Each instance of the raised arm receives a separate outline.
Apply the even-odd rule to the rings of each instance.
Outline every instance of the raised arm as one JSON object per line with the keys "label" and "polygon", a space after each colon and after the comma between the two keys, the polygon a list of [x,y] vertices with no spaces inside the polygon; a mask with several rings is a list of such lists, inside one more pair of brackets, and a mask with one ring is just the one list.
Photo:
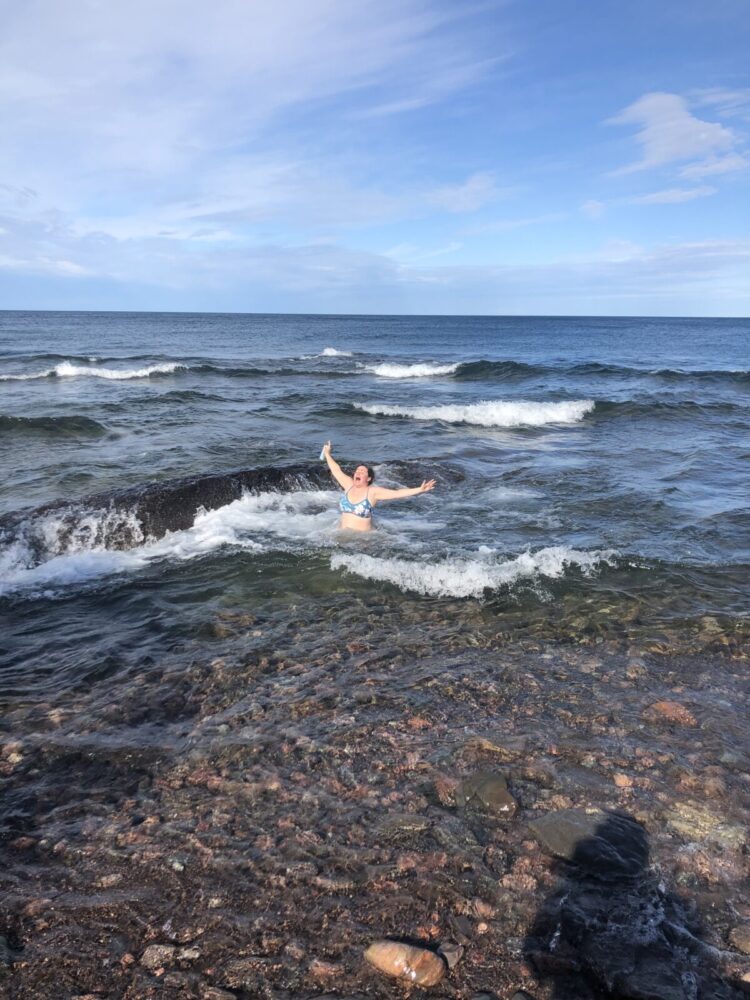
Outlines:
{"label": "raised arm", "polygon": [[352,478],[344,473],[338,464],[333,458],[331,454],[331,442],[327,441],[323,448],[323,454],[331,473],[343,490],[347,490],[351,487],[353,482]]}
{"label": "raised arm", "polygon": [[375,502],[400,499],[416,496],[433,490],[436,484],[435,479],[427,481],[423,481],[420,486],[412,488],[395,489],[395,490],[377,486],[371,488],[370,493],[371,498]]}

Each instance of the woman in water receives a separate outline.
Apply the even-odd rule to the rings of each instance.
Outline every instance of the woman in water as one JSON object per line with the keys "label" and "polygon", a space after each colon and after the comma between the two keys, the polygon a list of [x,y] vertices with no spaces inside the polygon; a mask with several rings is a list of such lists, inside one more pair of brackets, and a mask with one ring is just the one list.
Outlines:
{"label": "woman in water", "polygon": [[339,503],[341,514],[340,528],[348,530],[367,531],[372,530],[372,511],[377,502],[411,497],[431,491],[435,485],[435,480],[423,481],[419,487],[394,490],[372,485],[374,473],[370,466],[358,465],[352,476],[346,475],[331,455],[331,441],[323,446],[323,455],[333,476],[345,492]]}

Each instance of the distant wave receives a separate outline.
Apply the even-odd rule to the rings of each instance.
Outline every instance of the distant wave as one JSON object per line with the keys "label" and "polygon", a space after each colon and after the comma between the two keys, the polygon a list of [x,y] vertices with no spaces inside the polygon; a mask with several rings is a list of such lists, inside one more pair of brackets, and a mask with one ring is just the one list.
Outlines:
{"label": "distant wave", "polygon": [[507,360],[503,361],[479,360],[478,361],[461,363],[456,367],[455,376],[458,380],[503,380],[515,377],[532,375],[549,370],[544,366],[540,366]]}
{"label": "distant wave", "polygon": [[178,362],[160,363],[137,369],[116,369],[87,365],[75,365],[67,361],[61,363],[50,369],[40,372],[25,374],[0,374],[0,381],[25,380],[43,379],[53,377],[64,378],[68,377],[87,376],[102,378],[112,380],[127,380],[148,377],[157,374],[167,374],[189,367]]}
{"label": "distant wave", "polygon": [[714,402],[700,403],[694,400],[684,399],[637,398],[625,400],[597,400],[596,409],[597,418],[612,415],[622,417],[647,416],[684,419],[715,414],[719,415],[744,417],[750,420],[750,405],[744,405],[731,402]]}
{"label": "distant wave", "polygon": [[592,376],[604,378],[652,378],[672,382],[696,380],[718,381],[750,381],[750,371],[743,369],[651,369],[622,365],[591,362],[572,364],[538,364],[509,360],[481,360],[447,363],[426,362],[409,364],[386,362],[359,366],[360,370],[383,377],[398,378],[423,377],[433,375],[451,376],[458,381],[503,381],[545,375]]}
{"label": "distant wave", "polygon": [[241,367],[223,367],[219,365],[205,363],[190,367],[191,374],[210,374],[230,378],[247,378],[288,377],[341,378],[352,374],[351,372],[317,369],[308,370],[290,367],[270,368],[253,366]]}
{"label": "distant wave", "polygon": [[450,423],[462,423],[488,427],[542,426],[549,424],[576,423],[594,409],[594,402],[590,400],[581,400],[557,402],[518,401],[485,401],[468,405],[453,404],[434,406],[412,407],[371,404],[353,404],[355,408],[372,415],[397,416],[421,420],[438,420]]}
{"label": "distant wave", "polygon": [[428,363],[404,364],[383,363],[378,365],[361,365],[363,369],[380,377],[396,379],[447,375],[455,373],[459,367],[459,363],[451,364],[432,364]]}
{"label": "distant wave", "polygon": [[616,554],[611,551],[579,551],[566,546],[551,546],[533,553],[525,552],[512,559],[498,562],[488,558],[466,559],[449,559],[442,562],[417,562],[394,558],[380,558],[358,553],[354,555],[335,553],[331,558],[331,568],[344,570],[367,579],[394,584],[402,590],[438,597],[481,597],[485,592],[511,585],[518,581],[544,577],[559,578],[571,567],[589,575],[598,565],[610,563]]}
{"label": "distant wave", "polygon": [[328,357],[333,357],[337,356],[344,357],[349,357],[353,356],[353,352],[341,350],[331,347],[325,347],[319,356]]}
{"label": "distant wave", "polygon": [[95,420],[84,416],[74,415],[55,417],[49,416],[27,417],[0,415],[0,435],[11,434],[39,436],[98,436],[106,432],[107,428]]}

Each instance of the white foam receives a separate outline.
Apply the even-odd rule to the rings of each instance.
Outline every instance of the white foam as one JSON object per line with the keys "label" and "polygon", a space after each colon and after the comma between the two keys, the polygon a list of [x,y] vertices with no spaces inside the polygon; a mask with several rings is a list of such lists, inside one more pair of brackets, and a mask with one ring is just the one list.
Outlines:
{"label": "white foam", "polygon": [[59,377],[90,376],[114,380],[124,380],[148,377],[154,374],[162,374],[171,373],[178,369],[188,367],[177,362],[161,363],[137,369],[121,370],[95,366],[90,367],[74,365],[68,362],[63,362],[55,367],[54,374]]}
{"label": "white foam", "polygon": [[588,412],[593,410],[595,403],[591,400],[581,400],[557,402],[518,401],[486,401],[465,405],[453,404],[437,406],[412,407],[375,404],[354,404],[356,408],[372,415],[399,416],[421,420],[439,420],[451,423],[463,423],[487,427],[541,426],[548,424],[563,424],[579,422]]}
{"label": "white foam", "polygon": [[0,381],[25,380],[32,380],[46,378],[54,374],[55,369],[50,369],[40,372],[24,374],[0,374]]}
{"label": "white foam", "polygon": [[442,365],[429,363],[403,364],[385,363],[371,366],[361,366],[367,371],[380,377],[398,379],[430,377],[453,374],[459,367],[459,363]]}
{"label": "white foam", "polygon": [[0,375],[0,380],[32,380],[46,378],[54,376],[61,378],[81,376],[90,376],[113,380],[125,380],[148,377],[154,374],[172,373],[178,369],[184,369],[188,366],[177,362],[161,363],[137,369],[128,369],[122,370],[96,366],[75,365],[69,362],[62,362],[53,368],[40,372],[25,374],[6,374]]}
{"label": "white foam", "polygon": [[525,552],[512,559],[498,562],[491,550],[483,548],[475,559],[449,559],[439,563],[415,562],[393,558],[379,558],[361,554],[356,555],[337,553],[331,557],[332,569],[342,569],[365,578],[394,584],[404,591],[413,591],[428,596],[453,597],[481,597],[486,590],[495,590],[503,585],[508,586],[518,581],[543,577],[558,578],[572,565],[588,575],[600,564],[610,562],[615,553],[611,551],[579,551],[566,546],[554,546],[541,549],[535,553]]}
{"label": "white foam", "polygon": [[[256,552],[303,540],[318,545],[334,545],[337,517],[333,502],[337,494],[332,491],[302,491],[293,493],[265,493],[245,496],[218,509],[198,512],[191,528],[168,533],[158,540],[145,540],[135,516],[120,512],[100,512],[82,516],[72,532],[61,515],[51,515],[35,525],[26,540],[16,540],[0,552],[0,595],[20,590],[44,590],[84,582],[119,573],[136,571],[158,561],[183,561],[203,556],[225,546]],[[122,552],[106,548],[107,526],[110,532],[119,526],[130,530],[135,546]],[[50,557],[36,566],[32,552],[41,546]]]}
{"label": "white foam", "polygon": [[331,347],[325,347],[319,356],[328,357],[334,357],[338,356],[343,357],[351,357],[354,352],[341,350]]}

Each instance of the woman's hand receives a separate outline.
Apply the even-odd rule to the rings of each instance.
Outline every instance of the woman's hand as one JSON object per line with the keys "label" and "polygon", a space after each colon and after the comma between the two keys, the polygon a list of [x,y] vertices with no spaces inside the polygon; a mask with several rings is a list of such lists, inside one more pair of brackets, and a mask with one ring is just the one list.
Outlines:
{"label": "woman's hand", "polygon": [[327,457],[331,456],[331,451],[332,447],[330,439],[324,445],[322,449],[323,455]]}
{"label": "woman's hand", "polygon": [[420,487],[418,487],[419,494],[428,492],[434,489],[436,482],[434,479],[427,481],[423,481]]}

